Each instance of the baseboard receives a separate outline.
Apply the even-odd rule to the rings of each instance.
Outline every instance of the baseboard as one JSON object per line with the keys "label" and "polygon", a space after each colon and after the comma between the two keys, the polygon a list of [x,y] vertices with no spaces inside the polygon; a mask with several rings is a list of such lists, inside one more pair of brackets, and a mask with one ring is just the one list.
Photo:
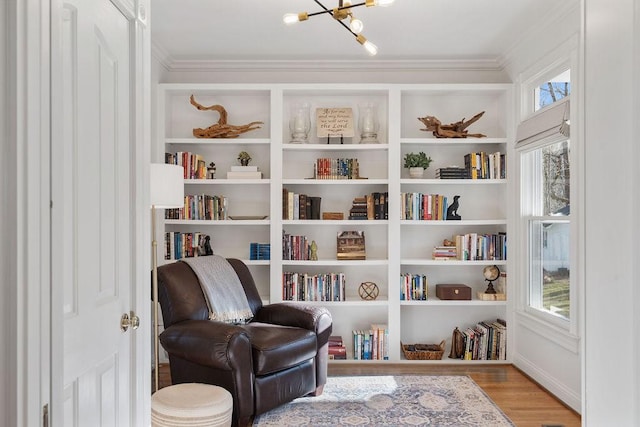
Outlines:
{"label": "baseboard", "polygon": [[546,372],[540,369],[534,364],[524,357],[516,354],[513,358],[513,366],[520,371],[530,379],[548,392],[557,399],[564,405],[578,414],[581,414],[581,394],[576,393],[557,380]]}

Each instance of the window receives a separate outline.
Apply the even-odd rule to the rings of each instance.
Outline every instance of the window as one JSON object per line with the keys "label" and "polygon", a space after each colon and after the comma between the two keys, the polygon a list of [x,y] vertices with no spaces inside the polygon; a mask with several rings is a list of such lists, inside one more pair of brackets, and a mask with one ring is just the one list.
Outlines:
{"label": "window", "polygon": [[564,97],[534,114],[519,125],[516,148],[520,164],[520,218],[519,233],[521,240],[522,277],[526,283],[526,294],[525,310],[536,316],[568,328],[572,314],[571,269],[573,257],[572,247],[571,184],[572,180],[571,167],[572,154],[569,133],[569,97]]}
{"label": "window", "polygon": [[566,70],[560,74],[550,79],[539,84],[534,90],[534,107],[533,111],[537,111],[548,105],[550,105],[570,95],[571,89],[570,70]]}
{"label": "window", "polygon": [[527,188],[523,188],[521,194],[528,199],[522,218],[526,232],[528,254],[527,255],[529,290],[528,306],[565,319],[570,319],[570,235],[571,231],[570,198],[570,141],[566,139],[562,141],[548,143],[522,154],[522,168],[529,176],[521,182],[527,182]]}

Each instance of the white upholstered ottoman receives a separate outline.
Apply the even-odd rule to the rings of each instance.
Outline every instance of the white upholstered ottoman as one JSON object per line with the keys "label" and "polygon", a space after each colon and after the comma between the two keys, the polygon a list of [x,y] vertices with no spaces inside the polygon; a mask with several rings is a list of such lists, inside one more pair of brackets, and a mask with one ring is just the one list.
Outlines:
{"label": "white upholstered ottoman", "polygon": [[227,427],[231,426],[233,403],[231,394],[222,387],[207,384],[188,383],[169,386],[159,390],[152,395],[151,402],[151,415],[152,427]]}

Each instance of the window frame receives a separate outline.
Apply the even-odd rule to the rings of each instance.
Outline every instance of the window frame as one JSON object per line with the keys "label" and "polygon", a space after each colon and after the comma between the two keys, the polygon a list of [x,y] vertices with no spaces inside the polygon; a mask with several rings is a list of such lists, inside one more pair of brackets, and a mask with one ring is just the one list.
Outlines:
{"label": "window frame", "polygon": [[[579,114],[576,107],[580,103],[579,94],[575,91],[579,86],[578,61],[576,52],[572,50],[562,55],[552,55],[557,58],[536,71],[522,73],[519,78],[519,115],[521,123],[545,112],[566,98],[535,111],[534,104],[535,89],[544,82],[570,69],[572,86],[570,118],[572,124],[570,160],[571,167],[570,187],[571,208],[570,271],[570,320],[565,319],[529,306],[529,266],[528,240],[524,240],[528,232],[528,227],[523,226],[522,216],[522,188],[521,153],[529,151],[548,143],[558,142],[566,137],[540,135],[542,139],[533,138],[527,145],[515,148],[513,178],[515,203],[513,227],[517,242],[514,246],[513,257],[516,267],[513,275],[517,282],[517,294],[513,301],[514,307],[514,314],[519,324],[546,337],[562,347],[573,352],[578,352],[581,331],[584,320],[581,308],[584,303],[580,285],[584,279],[584,245],[579,242],[584,242],[584,233],[580,225],[584,216],[581,210],[583,203],[582,191],[578,185],[584,182],[582,162],[585,157],[580,148],[581,128],[576,125]],[[547,138],[559,138],[554,141]],[[530,180],[526,185],[532,185]]]}
{"label": "window frame", "polygon": [[[574,239],[570,239],[569,250],[570,276],[570,295],[569,299],[570,313],[570,318],[558,316],[545,309],[532,305],[532,294],[539,291],[537,282],[535,289],[532,289],[533,269],[530,264],[532,257],[531,234],[530,221],[547,220],[552,221],[561,220],[570,223],[571,236],[575,231],[575,222],[572,214],[560,217],[545,215],[538,215],[530,214],[534,209],[534,197],[526,197],[530,195],[540,196],[543,190],[541,186],[542,181],[536,172],[540,170],[540,159],[535,159],[528,161],[525,157],[533,152],[548,146],[570,140],[571,138],[560,134],[556,134],[539,139],[516,151],[519,164],[519,201],[518,224],[520,240],[521,266],[521,276],[525,287],[521,300],[521,309],[532,317],[566,331],[575,332],[576,317],[577,298],[574,294],[576,287],[573,271],[575,267],[575,256]],[[570,182],[570,193],[573,198],[574,177],[573,172],[574,150],[570,149],[570,163],[571,167]]]}

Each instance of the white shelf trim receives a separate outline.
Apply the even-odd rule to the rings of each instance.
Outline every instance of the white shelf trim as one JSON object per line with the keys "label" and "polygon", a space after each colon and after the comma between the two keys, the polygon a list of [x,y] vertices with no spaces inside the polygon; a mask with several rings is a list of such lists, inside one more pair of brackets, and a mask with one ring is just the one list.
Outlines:
{"label": "white shelf trim", "polygon": [[487,219],[485,220],[400,220],[401,225],[435,226],[480,226],[503,225],[507,224],[507,219]]}
{"label": "white shelf trim", "polygon": [[207,225],[225,226],[232,225],[236,226],[249,225],[270,225],[271,221],[269,219],[259,220],[190,220],[186,219],[180,220],[170,219],[166,219],[165,222],[166,225],[200,225],[198,226]]}
{"label": "white shelf trim", "polygon": [[430,138],[426,137],[424,138],[400,138],[400,144],[441,145],[447,145],[449,146],[462,145],[507,144],[509,139],[505,138],[438,138],[432,137]]}
{"label": "white shelf trim", "polygon": [[388,259],[378,259],[356,260],[332,260],[322,259],[317,261],[303,260],[282,260],[282,265],[285,266],[369,266],[378,265],[383,266],[388,265]]}
{"label": "white shelf trim", "polygon": [[387,179],[311,179],[313,178],[306,179],[283,179],[282,182],[285,185],[296,185],[300,184],[307,185],[387,185],[390,181]]}
{"label": "white shelf trim", "polygon": [[378,226],[388,225],[390,221],[386,220],[283,220],[282,223],[284,225],[327,225],[349,225]]}
{"label": "white shelf trim", "polygon": [[418,259],[401,259],[401,265],[408,265],[443,266],[471,266],[494,265],[506,265],[508,261],[504,260],[487,260],[473,261],[451,260],[450,261],[444,260]]}
{"label": "white shelf trim", "polygon": [[221,185],[225,184],[238,185],[249,185],[247,184],[256,185],[269,185],[272,180],[268,179],[185,179],[184,182],[185,184],[194,185]]}
{"label": "white shelf trim", "polygon": [[407,178],[403,178],[399,180],[401,184],[440,185],[485,185],[506,184],[508,180],[504,179],[421,179]]}
{"label": "white shelf trim", "polygon": [[165,144],[172,144],[215,145],[240,145],[245,144],[249,145],[264,144],[270,144],[270,138],[229,138],[225,139],[221,138],[211,138],[213,139],[203,138],[188,137],[186,138],[165,138]]}
{"label": "white shelf trim", "polygon": [[286,143],[282,145],[283,151],[386,151],[390,148],[388,144],[298,144]]}

